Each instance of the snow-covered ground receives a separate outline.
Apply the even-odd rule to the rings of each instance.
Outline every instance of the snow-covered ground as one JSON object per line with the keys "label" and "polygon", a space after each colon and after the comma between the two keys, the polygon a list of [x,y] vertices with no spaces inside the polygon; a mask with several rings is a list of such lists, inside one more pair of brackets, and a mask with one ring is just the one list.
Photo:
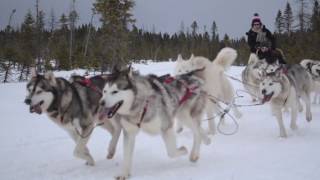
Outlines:
{"label": "snow-covered ground", "polygon": [[[295,132],[289,129],[289,114],[284,115],[288,134],[288,139],[282,139],[278,137],[279,131],[275,118],[271,116],[268,104],[263,106],[247,107],[240,108],[244,116],[238,120],[239,130],[235,135],[229,136],[218,134],[212,138],[212,144],[208,146],[202,145],[199,161],[195,164],[190,162],[186,156],[171,160],[166,154],[165,148],[160,136],[152,136],[142,133],[138,134],[135,148],[132,175],[131,179],[135,180],[148,179],[171,180],[180,179],[225,180],[315,180],[320,178],[320,124],[319,120],[320,114],[319,105],[312,105],[313,120],[310,124],[306,122],[304,114],[299,114],[298,123],[299,129]],[[107,146],[111,136],[101,128],[95,129],[88,146],[96,161],[96,166],[92,167],[85,166],[83,161],[72,156],[74,144],[66,133],[52,122],[44,115],[29,114],[27,106],[23,102],[26,92],[25,87],[26,83],[11,83],[7,84],[0,84],[0,123],[0,180],[23,179],[60,180],[83,179],[87,180],[112,179],[121,170],[122,154],[122,139],[120,140],[115,157],[111,160],[106,160]],[[174,63],[169,61],[162,63],[151,63],[147,65],[134,65],[143,73],[165,74],[173,71]],[[192,133],[187,129],[178,136],[178,143],[188,146],[189,151],[192,144]],[[233,67],[226,73],[240,78],[242,67]],[[238,104],[251,103],[248,96],[237,100]],[[242,89],[242,84],[232,80],[235,89]],[[224,127],[233,128],[234,124],[229,120]],[[56,73],[60,76],[68,76],[68,73]]]}

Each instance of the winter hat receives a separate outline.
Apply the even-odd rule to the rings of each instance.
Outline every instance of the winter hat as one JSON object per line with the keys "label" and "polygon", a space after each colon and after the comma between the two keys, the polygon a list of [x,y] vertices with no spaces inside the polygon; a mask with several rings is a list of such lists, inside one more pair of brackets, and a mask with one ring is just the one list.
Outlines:
{"label": "winter hat", "polygon": [[254,23],[260,23],[261,26],[262,23],[258,13],[254,13],[254,16],[252,20],[251,26],[253,27]]}

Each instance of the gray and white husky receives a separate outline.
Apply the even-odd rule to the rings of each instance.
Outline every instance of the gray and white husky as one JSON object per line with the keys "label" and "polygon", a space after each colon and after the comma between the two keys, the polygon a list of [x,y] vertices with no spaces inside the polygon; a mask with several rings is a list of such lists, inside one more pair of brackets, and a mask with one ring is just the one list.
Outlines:
{"label": "gray and white husky", "polygon": [[115,77],[108,82],[103,89],[103,96],[100,103],[104,108],[102,114],[112,118],[116,113],[121,119],[121,123],[124,134],[124,161],[122,173],[116,179],[125,179],[131,174],[132,159],[136,135],[141,130],[152,135],[160,134],[164,141],[168,156],[172,158],[187,154],[187,150],[184,146],[177,148],[175,133],[173,125],[175,118],[181,121],[191,129],[193,133],[193,145],[190,156],[190,161],[194,162],[198,160],[199,156],[200,148],[201,143],[209,144],[210,140],[202,130],[200,126],[203,109],[205,109],[205,95],[201,92],[202,80],[194,76],[191,71],[191,74],[172,77],[167,76],[159,77],[152,75],[148,75],[144,76],[130,70],[116,71],[112,73]]}
{"label": "gray and white husky", "polygon": [[304,67],[311,76],[313,81],[313,86],[312,91],[314,92],[313,101],[314,104],[320,103],[320,62],[319,60],[315,60],[305,59],[300,62],[300,65]]}
{"label": "gray and white husky", "polygon": [[116,120],[102,119],[102,121],[98,120],[99,102],[102,95],[101,92],[106,80],[99,76],[93,77],[90,80],[91,85],[89,86],[82,84],[80,80],[84,77],[76,76],[72,77],[71,82],[70,82],[63,78],[56,78],[52,72],[48,72],[43,75],[37,74],[33,68],[32,73],[32,77],[27,84],[27,95],[24,102],[30,107],[30,112],[39,114],[46,113],[50,119],[63,129],[67,131],[76,144],[73,155],[79,158],[85,160],[87,165],[94,165],[94,161],[86,145],[94,128],[97,123],[103,123],[102,127],[108,130],[112,135],[112,139],[110,142],[107,158],[112,158],[115,152],[116,146],[120,133],[120,126],[115,123],[110,123]]}
{"label": "gray and white husky", "polygon": [[257,101],[257,100],[261,99],[261,94],[259,90],[259,85],[263,78],[263,70],[266,66],[266,62],[262,60],[259,60],[256,54],[252,53],[251,53],[249,58],[248,63],[244,70],[242,72],[242,80],[244,88],[248,91],[251,97],[253,102]]}
{"label": "gray and white husky", "polygon": [[[204,91],[209,95],[206,99],[207,103],[206,108],[207,118],[211,119],[214,115],[214,113],[218,113],[220,110],[216,103],[214,103],[209,99],[213,99],[216,101],[221,101],[229,104],[235,115],[238,119],[242,116],[241,112],[238,110],[236,106],[233,106],[234,96],[234,89],[229,79],[225,74],[225,72],[231,65],[235,60],[237,56],[237,52],[232,48],[226,47],[221,50],[216,57],[212,62],[208,59],[204,57],[198,56],[191,56],[188,60],[183,60],[180,54],[177,59],[174,73],[177,75],[185,74],[198,69],[205,69],[197,73],[200,78],[204,79],[203,91]],[[209,134],[216,134],[216,126],[214,120],[209,120]]]}
{"label": "gray and white husky", "polygon": [[291,122],[290,127],[294,130],[298,128],[296,123],[298,110],[302,108],[300,108],[299,97],[305,102],[306,108],[306,119],[309,123],[312,119],[311,109],[310,102],[310,94],[312,86],[312,81],[310,76],[302,66],[298,64],[282,66],[278,64],[272,64],[267,66],[265,70],[266,74],[265,78],[260,84],[260,90],[263,97],[263,103],[269,101],[270,101],[272,113],[276,116],[280,129],[280,137],[288,137],[284,126],[282,114],[282,110],[286,108],[291,109]]}

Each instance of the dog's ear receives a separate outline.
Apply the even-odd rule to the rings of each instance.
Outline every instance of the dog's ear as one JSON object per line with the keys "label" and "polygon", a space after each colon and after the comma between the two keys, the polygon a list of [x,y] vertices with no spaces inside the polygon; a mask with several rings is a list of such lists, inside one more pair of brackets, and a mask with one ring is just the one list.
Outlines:
{"label": "dog's ear", "polygon": [[49,81],[52,86],[55,86],[56,84],[56,79],[52,71],[49,71],[44,74],[45,79]]}
{"label": "dog's ear", "polygon": [[130,80],[134,79],[133,78],[134,71],[132,67],[131,69],[131,65],[127,70],[127,75]]}
{"label": "dog's ear", "polygon": [[177,61],[178,62],[184,61],[183,60],[182,55],[180,54],[178,54]]}
{"label": "dog's ear", "polygon": [[193,59],[194,58],[194,54],[192,53],[189,59]]}
{"label": "dog's ear", "polygon": [[118,64],[117,64],[113,66],[111,70],[111,74],[120,74],[121,71]]}
{"label": "dog's ear", "polygon": [[31,67],[30,69],[31,73],[31,76],[32,78],[37,76],[36,68],[35,67]]}
{"label": "dog's ear", "polygon": [[261,79],[264,79],[265,78],[267,74],[265,70],[264,69],[260,69],[258,72],[260,76]]}
{"label": "dog's ear", "polygon": [[282,71],[280,70],[276,70],[275,72],[275,76],[278,78],[280,78],[282,73]]}

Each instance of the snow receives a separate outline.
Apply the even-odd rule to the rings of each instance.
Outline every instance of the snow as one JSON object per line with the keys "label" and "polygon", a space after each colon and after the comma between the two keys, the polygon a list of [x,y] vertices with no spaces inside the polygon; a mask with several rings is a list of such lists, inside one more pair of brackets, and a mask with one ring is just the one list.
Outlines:
{"label": "snow", "polygon": [[[320,114],[319,105],[312,105],[313,119],[312,123],[307,123],[304,113],[298,116],[298,131],[292,131],[289,127],[290,114],[285,114],[286,129],[288,134],[288,139],[279,138],[279,130],[276,120],[270,113],[269,105],[246,107],[239,108],[244,116],[237,121],[240,127],[238,132],[230,137],[220,134],[213,136],[211,146],[202,145],[200,157],[198,163],[191,163],[186,155],[172,160],[167,156],[163,142],[160,136],[150,136],[141,132],[136,138],[132,174],[131,180],[145,180],[149,179],[168,180],[178,179],[227,180],[273,180],[277,179],[298,180],[314,180],[320,178],[320,124],[319,120]],[[27,106],[23,102],[26,92],[25,87],[26,83],[10,83],[8,84],[0,84],[0,91],[1,95],[0,108],[1,115],[0,138],[1,145],[0,152],[0,179],[7,180],[18,179],[60,180],[83,179],[87,180],[94,179],[112,179],[121,171],[122,155],[122,136],[119,142],[115,157],[111,160],[106,160],[107,148],[110,136],[106,131],[100,128],[95,129],[88,145],[91,152],[96,161],[96,165],[92,167],[85,166],[83,161],[72,156],[74,144],[66,132],[59,128],[44,115],[29,114]],[[153,63],[148,61],[148,64],[134,64],[135,68],[140,70],[143,74],[150,73],[161,75],[173,72],[174,62]],[[192,145],[192,134],[186,127],[183,132],[177,135],[179,145],[185,145],[189,150]],[[239,78],[243,67],[232,67],[226,74]],[[251,104],[249,97],[237,99],[237,104]],[[236,90],[244,88],[239,82],[232,80]],[[234,124],[228,119],[225,125],[221,127],[234,128]],[[71,72],[60,72],[55,74],[67,78]],[[208,122],[204,122],[205,127]]]}

